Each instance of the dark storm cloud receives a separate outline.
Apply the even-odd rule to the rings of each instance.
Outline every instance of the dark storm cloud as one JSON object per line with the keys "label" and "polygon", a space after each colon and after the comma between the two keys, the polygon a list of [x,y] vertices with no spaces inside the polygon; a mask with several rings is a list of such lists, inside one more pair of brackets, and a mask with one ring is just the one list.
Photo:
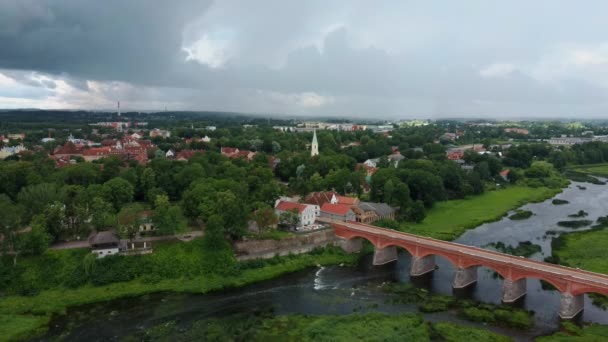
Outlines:
{"label": "dark storm cloud", "polygon": [[[588,1],[582,6],[575,2],[533,1],[490,2],[481,0],[468,0],[463,2],[345,1],[224,0],[220,1],[180,0],[0,0],[0,108],[3,97],[19,95],[11,79],[22,86],[23,99],[32,98],[31,94],[51,94],[52,105],[104,106],[119,99],[148,108],[167,102],[183,109],[222,109],[252,111],[279,111],[315,114],[377,114],[463,115],[468,112],[568,114],[581,110],[589,114],[600,114],[608,108],[608,38],[605,34],[605,14],[608,10],[608,2]],[[46,106],[43,100],[33,105]]]}
{"label": "dark storm cloud", "polygon": [[157,83],[161,81],[158,76],[167,72],[176,64],[184,60],[181,51],[183,26],[206,10],[210,2],[198,0],[151,1],[145,0],[110,0],[96,1],[68,0],[56,1],[4,0],[0,6],[0,67],[7,69],[33,70],[55,74],[66,73],[78,77],[102,80],[122,80],[132,82]]}

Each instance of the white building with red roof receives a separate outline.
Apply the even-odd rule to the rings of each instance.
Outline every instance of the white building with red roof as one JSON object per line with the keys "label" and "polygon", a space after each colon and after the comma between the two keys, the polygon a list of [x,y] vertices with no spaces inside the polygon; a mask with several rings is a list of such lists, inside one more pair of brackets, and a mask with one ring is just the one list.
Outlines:
{"label": "white building with red roof", "polygon": [[315,221],[317,216],[318,206],[307,204],[298,203],[281,200],[277,200],[275,207],[275,212],[277,217],[286,212],[294,212],[299,214],[300,218],[300,225],[304,225],[304,226],[313,224]]}

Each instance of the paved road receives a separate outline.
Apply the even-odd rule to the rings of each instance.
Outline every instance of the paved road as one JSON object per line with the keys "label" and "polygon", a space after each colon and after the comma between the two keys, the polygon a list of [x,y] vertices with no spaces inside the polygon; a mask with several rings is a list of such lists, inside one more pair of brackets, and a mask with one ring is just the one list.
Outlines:
{"label": "paved road", "polygon": [[488,264],[501,264],[518,270],[525,271],[535,274],[543,274],[549,276],[555,276],[586,285],[596,287],[602,293],[608,293],[608,275],[576,269],[533,260],[465,245],[428,238],[373,226],[354,222],[333,222],[323,219],[321,221],[330,223],[344,227],[354,232],[362,232],[369,236],[376,236],[382,238],[388,238],[411,245],[416,245],[458,256],[462,256],[475,259]]}
{"label": "paved road", "polygon": [[[203,231],[194,231],[187,233],[174,236],[154,236],[139,238],[136,239],[132,242],[139,243],[144,242],[165,241],[177,239],[184,241],[189,241],[194,238],[199,237],[203,235]],[[54,244],[48,248],[58,250],[68,249],[89,248],[89,244],[87,240],[81,240],[83,241],[78,241],[62,242]],[[127,242],[129,240],[124,239],[120,241]]]}

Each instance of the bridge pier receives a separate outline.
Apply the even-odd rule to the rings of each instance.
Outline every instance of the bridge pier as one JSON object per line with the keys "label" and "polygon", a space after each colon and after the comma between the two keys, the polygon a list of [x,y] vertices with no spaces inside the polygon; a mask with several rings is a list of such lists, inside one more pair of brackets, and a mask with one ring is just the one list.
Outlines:
{"label": "bridge pier", "polygon": [[503,282],[502,295],[502,301],[506,303],[511,303],[526,295],[526,277],[516,281],[514,281],[505,278]]}
{"label": "bridge pier", "polygon": [[455,270],[452,286],[455,289],[459,289],[464,288],[476,282],[477,282],[477,274],[478,266],[474,266],[467,268],[461,268],[457,267]]}
{"label": "bridge pier", "polygon": [[379,248],[375,248],[374,253],[373,261],[373,265],[383,265],[397,260],[397,250],[395,246],[389,246],[391,247]]}
{"label": "bridge pier", "polygon": [[435,270],[435,255],[427,255],[423,257],[412,256],[410,272],[410,276],[420,276]]}
{"label": "bridge pier", "polygon": [[361,252],[363,239],[361,238],[357,238],[347,239],[339,238],[338,242],[337,240],[337,245],[341,247],[345,252],[350,253],[357,253]]}
{"label": "bridge pier", "polygon": [[577,295],[575,296],[569,293],[561,293],[560,306],[560,310],[559,315],[561,319],[572,319],[578,315],[579,313],[583,311],[584,307],[584,294]]}

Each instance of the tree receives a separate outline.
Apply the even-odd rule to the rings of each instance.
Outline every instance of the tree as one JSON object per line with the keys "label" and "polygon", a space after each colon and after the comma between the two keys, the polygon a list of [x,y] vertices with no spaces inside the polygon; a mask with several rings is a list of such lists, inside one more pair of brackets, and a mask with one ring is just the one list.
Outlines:
{"label": "tree", "polygon": [[221,217],[224,223],[226,233],[234,240],[240,239],[245,232],[247,217],[243,201],[231,191],[220,191],[210,195],[205,199],[201,205],[201,211],[205,219],[215,215],[217,215]]}
{"label": "tree", "polygon": [[278,223],[278,219],[276,214],[273,208],[268,205],[264,204],[259,204],[257,209],[252,214],[252,218],[255,222],[258,228],[258,233],[266,230],[270,227]]}
{"label": "tree", "polygon": [[59,193],[56,185],[51,183],[40,183],[42,184],[31,185],[23,188],[18,195],[18,201],[23,207],[28,209],[24,213],[24,220],[27,224],[33,215],[42,213],[47,205],[55,201],[59,200]]}
{"label": "tree", "polygon": [[56,201],[46,206],[44,211],[45,225],[47,231],[50,235],[53,241],[58,241],[62,236],[64,232],[65,224],[66,220],[65,209],[65,205],[60,202]]}
{"label": "tree", "polygon": [[207,219],[205,229],[205,234],[203,238],[203,251],[204,256],[202,259],[203,264],[202,267],[206,273],[228,275],[233,274],[237,272],[236,263],[233,252],[229,243],[224,237],[225,234],[224,223],[221,217],[217,215],[212,215]]}
{"label": "tree", "polygon": [[180,207],[175,205],[170,205],[168,197],[163,195],[161,195],[156,197],[155,204],[155,208],[152,216],[152,220],[158,233],[162,235],[171,235],[186,231],[187,227],[187,224]]}
{"label": "tree", "polygon": [[150,192],[156,185],[156,176],[154,170],[151,168],[145,168],[142,173],[140,177],[140,181],[139,182],[141,191],[143,195],[146,200],[154,200],[155,198],[148,197]]}
{"label": "tree", "polygon": [[43,215],[36,215],[32,220],[31,227],[31,231],[26,233],[22,234],[20,241],[21,247],[21,251],[26,254],[35,255],[40,255],[44,253],[48,248],[50,237],[46,230],[46,225],[45,220]]}
{"label": "tree", "polygon": [[142,222],[141,217],[143,209],[141,205],[137,204],[132,204],[121,209],[117,216],[118,230],[121,237],[126,238],[130,241],[135,237],[139,230],[139,228]]}
{"label": "tree", "polygon": [[134,193],[134,188],[132,184],[126,180],[120,177],[116,177],[104,183],[102,189],[102,194],[105,200],[112,204],[115,210],[119,212],[123,205],[132,201]]}
{"label": "tree", "polygon": [[116,224],[116,217],[114,209],[111,204],[99,197],[95,197],[92,201],[91,208],[91,222],[97,231],[104,230]]}
{"label": "tree", "polygon": [[407,209],[407,216],[409,220],[418,223],[422,222],[426,216],[426,210],[423,202],[419,200],[413,202],[411,206]]}
{"label": "tree", "polygon": [[301,223],[300,220],[300,216],[297,210],[293,209],[294,210],[285,211],[280,214],[279,218],[279,222],[284,225],[288,226],[289,228],[294,229]]}
{"label": "tree", "polygon": [[13,253],[13,264],[17,265],[17,258],[20,251],[19,246],[20,215],[19,208],[11,201],[9,197],[4,194],[0,194],[0,233],[3,237],[2,244],[3,253]]}

